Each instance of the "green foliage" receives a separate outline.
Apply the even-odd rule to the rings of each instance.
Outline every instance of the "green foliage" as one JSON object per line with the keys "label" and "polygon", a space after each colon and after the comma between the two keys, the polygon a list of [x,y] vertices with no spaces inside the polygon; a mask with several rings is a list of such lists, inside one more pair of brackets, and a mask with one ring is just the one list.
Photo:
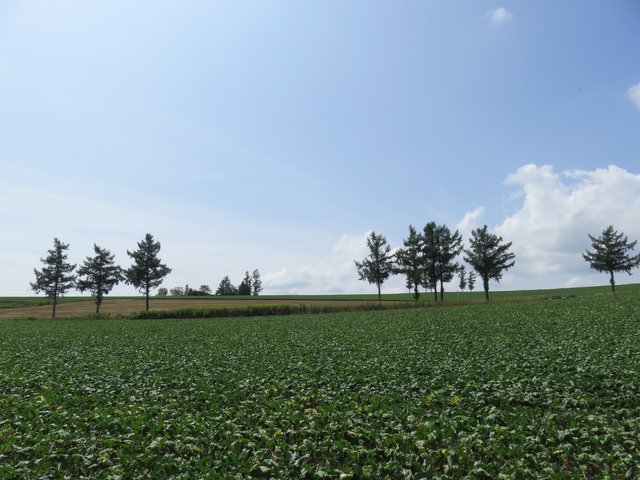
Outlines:
{"label": "green foliage", "polygon": [[458,270],[459,283],[459,287],[461,291],[464,291],[467,286],[467,280],[466,269],[464,265],[461,265]]}
{"label": "green foliage", "polygon": [[154,240],[152,235],[147,233],[142,241],[137,243],[138,250],[131,252],[127,250],[127,254],[133,259],[134,263],[125,273],[126,282],[132,285],[145,295],[146,301],[146,310],[149,310],[149,297],[151,289],[155,288],[161,285],[165,276],[171,273],[171,269],[162,263],[158,255],[161,247],[160,243]]}
{"label": "green foliage", "polygon": [[109,251],[94,244],[95,257],[87,257],[77,272],[79,278],[77,282],[77,287],[80,292],[89,291],[95,298],[96,310],[97,315],[104,296],[114,289],[112,288],[125,278],[122,270],[119,266],[115,265],[114,256]]}
{"label": "green foliage", "polygon": [[56,318],[56,308],[58,301],[58,297],[63,295],[69,290],[75,287],[76,276],[72,273],[76,266],[67,262],[68,255],[65,253],[68,249],[69,245],[61,242],[58,238],[54,238],[54,245],[53,249],[49,250],[46,258],[40,258],[44,265],[42,270],[33,269],[36,277],[36,281],[30,284],[32,290],[37,293],[42,292],[47,296],[52,299],[52,318]]}
{"label": "green foliage", "polygon": [[497,283],[501,279],[504,271],[512,267],[515,263],[514,259],[515,255],[509,251],[513,242],[503,243],[502,237],[496,235],[488,232],[488,227],[485,225],[472,231],[472,236],[470,240],[470,248],[465,251],[464,260],[475,269],[483,280],[483,286],[486,300],[489,301],[489,280],[495,280]]}
{"label": "green foliage", "polygon": [[422,249],[422,237],[411,224],[409,227],[409,235],[403,242],[403,247],[396,252],[395,258],[396,262],[394,272],[405,275],[407,288],[413,291],[413,298],[417,301],[420,295],[419,288],[423,284],[424,272],[424,255]]}
{"label": "green foliage", "polygon": [[252,293],[252,281],[251,276],[250,276],[248,271],[246,271],[243,279],[238,288],[238,295],[244,296],[251,295]]}
{"label": "green foliage", "polygon": [[377,286],[379,302],[381,302],[381,286],[388,277],[393,273],[394,263],[393,255],[390,252],[391,248],[386,239],[383,235],[379,235],[372,231],[367,239],[367,246],[369,250],[369,255],[360,262],[354,261],[358,272],[359,278]]}
{"label": "green foliage", "polygon": [[588,250],[582,254],[583,258],[589,263],[592,268],[600,272],[606,272],[610,274],[610,282],[612,291],[615,292],[615,285],[614,272],[625,272],[631,275],[631,270],[640,266],[640,254],[633,256],[629,254],[635,248],[637,241],[629,242],[627,237],[622,233],[618,233],[611,224],[603,231],[601,237],[595,238],[589,234],[592,244],[593,251]]}
{"label": "green foliage", "polygon": [[441,225],[437,226],[434,222],[430,222],[425,227],[423,233],[423,250],[425,270],[428,281],[428,285],[434,288],[435,299],[437,300],[437,287],[439,282],[440,290],[440,300],[442,301],[444,297],[444,283],[451,281],[455,273],[458,269],[459,265],[455,260],[462,250],[462,239],[460,233],[456,230],[453,234],[446,225]]}
{"label": "green foliage", "polygon": [[0,322],[0,478],[372,478],[638,478],[640,474],[640,344],[637,331],[640,300],[634,293],[614,297],[602,295],[549,302],[497,303],[459,307],[259,318],[174,320],[44,321]]}
{"label": "green foliage", "polygon": [[214,295],[229,296],[233,296],[238,295],[238,289],[231,282],[228,276],[225,276],[221,281]]}
{"label": "green foliage", "polygon": [[467,278],[467,286],[470,292],[473,292],[474,289],[477,276],[475,272],[471,269],[468,273]]}
{"label": "green foliage", "polygon": [[260,294],[261,291],[262,293],[263,288],[261,279],[260,274],[258,269],[254,269],[252,273],[251,281],[252,291],[252,295],[256,296]]}

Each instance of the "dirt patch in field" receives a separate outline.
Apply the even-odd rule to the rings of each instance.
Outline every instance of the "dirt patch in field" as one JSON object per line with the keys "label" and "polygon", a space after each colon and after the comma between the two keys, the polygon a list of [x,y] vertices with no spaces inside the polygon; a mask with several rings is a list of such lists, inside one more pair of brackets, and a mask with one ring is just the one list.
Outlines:
{"label": "dirt patch in field", "polygon": [[[257,305],[285,305],[292,304],[297,305],[301,304],[310,305],[359,305],[369,302],[357,301],[340,301],[314,300],[296,301],[260,299],[236,300],[222,299],[218,300],[196,299],[190,300],[150,299],[150,310],[170,310],[186,308],[208,308]],[[108,299],[103,301],[99,312],[113,316],[128,315],[145,309],[145,299]],[[64,318],[90,316],[95,313],[95,303],[91,300],[58,304],[56,310],[56,318]],[[0,319],[22,318],[33,317],[43,319],[51,318],[52,306],[42,306],[0,309]]]}

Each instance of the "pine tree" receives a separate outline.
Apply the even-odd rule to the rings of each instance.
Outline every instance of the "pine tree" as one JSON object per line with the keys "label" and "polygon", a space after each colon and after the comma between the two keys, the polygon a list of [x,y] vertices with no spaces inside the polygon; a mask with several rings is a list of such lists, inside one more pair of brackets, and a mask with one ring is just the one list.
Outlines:
{"label": "pine tree", "polygon": [[477,271],[483,281],[483,286],[486,300],[489,301],[489,280],[493,279],[498,282],[502,277],[503,271],[512,267],[515,263],[514,259],[515,255],[508,251],[513,242],[503,243],[503,238],[488,232],[488,227],[485,225],[472,231],[472,237],[470,240],[470,249],[465,250],[464,260]]}
{"label": "pine tree", "polygon": [[459,278],[459,288],[463,293],[467,285],[467,281],[466,270],[464,265],[460,265],[458,272]]}
{"label": "pine tree", "polygon": [[221,281],[214,295],[238,295],[238,290],[231,282],[228,276],[225,276]]}
{"label": "pine tree", "polygon": [[239,287],[238,288],[238,294],[241,295],[251,295],[252,293],[252,279],[248,271],[246,271],[243,279]]}
{"label": "pine tree", "polygon": [[77,271],[79,278],[77,285],[79,291],[83,292],[88,290],[95,297],[96,309],[96,314],[98,314],[104,295],[108,294],[124,277],[122,270],[119,266],[115,265],[114,256],[109,251],[94,244],[94,250],[95,256],[86,258],[83,264]]}
{"label": "pine tree", "polygon": [[601,272],[606,272],[610,274],[610,282],[613,294],[615,292],[615,285],[614,272],[625,272],[631,275],[631,270],[640,266],[640,254],[633,256],[629,254],[635,248],[637,241],[629,242],[627,237],[622,233],[618,233],[611,224],[603,231],[601,236],[597,238],[588,235],[592,243],[593,252],[588,250],[582,254],[583,258],[590,264],[591,268]]}
{"label": "pine tree", "polygon": [[392,273],[394,264],[393,256],[390,252],[391,248],[383,235],[378,235],[372,231],[367,239],[367,245],[370,252],[368,256],[360,262],[354,260],[360,280],[365,280],[372,284],[376,284],[378,291],[378,295],[379,303],[381,303],[381,286],[384,282]]}
{"label": "pine tree", "polygon": [[460,233],[456,230],[453,234],[446,225],[442,225],[437,228],[438,250],[436,261],[436,270],[440,287],[440,301],[443,301],[444,293],[444,284],[453,280],[455,273],[459,270],[459,265],[454,259],[462,252],[462,241]]}
{"label": "pine tree", "polygon": [[158,255],[161,247],[160,243],[154,240],[152,235],[148,233],[142,241],[137,243],[139,249],[133,252],[127,251],[127,254],[133,259],[134,263],[125,273],[125,282],[132,285],[145,295],[146,301],[146,310],[149,311],[149,297],[151,289],[160,286],[165,278],[172,270],[162,263]]}
{"label": "pine tree", "polygon": [[399,249],[396,253],[396,263],[394,269],[394,273],[402,274],[406,276],[406,285],[409,290],[413,290],[413,298],[417,301],[420,295],[419,288],[423,283],[423,268],[422,236],[418,233],[414,227],[410,225],[408,238],[403,241],[404,248]]}
{"label": "pine tree", "polygon": [[467,285],[470,292],[473,292],[474,289],[477,276],[475,272],[471,269],[468,273],[467,278]]}
{"label": "pine tree", "polygon": [[252,295],[257,296],[263,290],[261,278],[258,269],[254,269],[252,273]]}
{"label": "pine tree", "polygon": [[462,240],[458,230],[452,233],[446,225],[437,226],[435,222],[430,222],[425,227],[423,231],[423,244],[424,266],[429,283],[434,289],[435,300],[438,300],[437,288],[439,283],[440,289],[440,299],[442,302],[444,295],[444,284],[453,280],[454,276],[460,266],[455,260],[462,250]]}
{"label": "pine tree", "polygon": [[52,318],[56,318],[56,309],[59,297],[75,286],[76,277],[72,273],[76,266],[67,262],[68,255],[64,252],[68,249],[69,245],[62,243],[58,238],[54,238],[54,245],[53,249],[49,250],[46,258],[40,258],[44,265],[41,271],[34,269],[36,281],[29,284],[32,290],[37,293],[43,292],[52,299]]}
{"label": "pine tree", "polygon": [[423,261],[423,284],[426,289],[432,288],[434,292],[434,299],[437,303],[438,298],[437,289],[438,276],[436,266],[437,268],[437,255],[438,249],[437,230],[437,226],[435,222],[428,222],[423,229],[422,237]]}

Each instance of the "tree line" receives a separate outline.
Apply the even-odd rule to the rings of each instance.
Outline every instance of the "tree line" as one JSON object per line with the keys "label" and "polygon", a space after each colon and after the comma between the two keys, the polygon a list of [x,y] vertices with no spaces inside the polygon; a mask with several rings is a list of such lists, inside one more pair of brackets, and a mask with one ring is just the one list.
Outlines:
{"label": "tree line", "polygon": [[[223,295],[227,296],[242,295],[244,296],[251,295],[257,296],[263,289],[259,270],[255,269],[250,276],[249,271],[245,271],[244,277],[240,284],[236,286],[232,283],[228,275],[224,276],[215,292],[215,295]],[[184,287],[175,287],[169,290],[165,288],[159,288],[157,295],[158,297],[175,296],[173,297],[186,296],[207,296],[212,295],[212,291],[209,285],[204,284],[196,289],[190,288],[188,284]]]}
{"label": "tree line", "polygon": [[[393,253],[391,247],[384,236],[372,231],[367,238],[368,256],[361,261],[354,260],[359,279],[376,285],[380,302],[382,285],[391,275],[400,274],[405,276],[407,288],[412,292],[415,300],[419,300],[421,287],[427,290],[433,290],[435,302],[438,302],[438,288],[441,302],[444,298],[444,285],[453,280],[456,273],[459,278],[458,288],[473,290],[477,276],[481,279],[486,301],[489,301],[489,281],[499,282],[504,272],[515,265],[515,254],[510,251],[513,242],[506,242],[499,236],[490,232],[486,225],[472,230],[468,249],[463,248],[461,235],[457,229],[453,232],[446,226],[430,222],[420,231],[410,224],[408,237],[403,240],[403,246]],[[631,275],[631,270],[640,266],[640,255],[630,255],[638,241],[629,242],[625,235],[616,231],[613,226],[608,226],[598,238],[588,234],[593,248],[581,254],[594,270],[609,273],[612,290],[615,294],[614,272],[625,272]],[[456,260],[462,253],[463,259],[471,268],[467,273],[465,266]]]}
{"label": "tree line", "polygon": [[[60,297],[70,290],[76,289],[82,292],[89,291],[95,298],[96,314],[98,314],[104,297],[118,284],[122,282],[133,286],[145,296],[145,310],[149,311],[149,299],[151,290],[160,286],[165,278],[172,270],[159,259],[161,244],[148,232],[142,241],[137,242],[137,249],[126,254],[134,261],[130,268],[124,269],[115,264],[114,255],[108,250],[94,244],[94,255],[87,257],[81,266],[76,270],[77,265],[69,263],[67,251],[70,245],[61,242],[58,238],[54,238],[53,248],[49,250],[47,256],[40,259],[44,266],[39,270],[34,267],[35,281],[29,284],[34,293],[43,293],[52,299],[52,318],[56,318],[56,308]],[[245,278],[236,291],[236,294],[244,295],[257,294],[262,290],[262,284],[257,268],[251,277],[246,273]],[[195,292],[187,287],[188,294]],[[226,283],[223,278],[221,286]],[[230,283],[227,276],[226,281]]]}

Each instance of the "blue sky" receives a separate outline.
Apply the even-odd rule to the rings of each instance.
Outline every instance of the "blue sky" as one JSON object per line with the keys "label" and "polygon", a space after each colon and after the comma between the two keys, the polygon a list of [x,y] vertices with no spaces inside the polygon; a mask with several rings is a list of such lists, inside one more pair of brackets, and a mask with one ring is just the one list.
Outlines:
{"label": "blue sky", "polygon": [[[535,288],[606,283],[606,278],[591,272],[578,253],[588,247],[587,233],[597,234],[611,222],[633,239],[640,238],[640,60],[640,3],[633,1],[442,2],[404,1],[238,1],[36,2],[21,0],[0,3],[0,223],[0,295],[28,295],[34,269],[56,236],[70,244],[70,259],[78,264],[92,252],[93,242],[114,252],[119,263],[129,266],[127,252],[149,231],[163,244],[161,255],[173,271],[164,286],[217,284],[225,274],[238,284],[245,270],[261,269],[266,293],[336,293],[374,290],[358,280],[352,261],[365,255],[364,239],[370,229],[385,234],[394,247],[400,245],[410,223],[419,227],[432,220],[468,232],[484,223],[514,243],[517,263],[498,288]],[[402,291],[402,278],[389,282],[387,291]],[[121,285],[115,293],[133,293],[133,288]]]}

